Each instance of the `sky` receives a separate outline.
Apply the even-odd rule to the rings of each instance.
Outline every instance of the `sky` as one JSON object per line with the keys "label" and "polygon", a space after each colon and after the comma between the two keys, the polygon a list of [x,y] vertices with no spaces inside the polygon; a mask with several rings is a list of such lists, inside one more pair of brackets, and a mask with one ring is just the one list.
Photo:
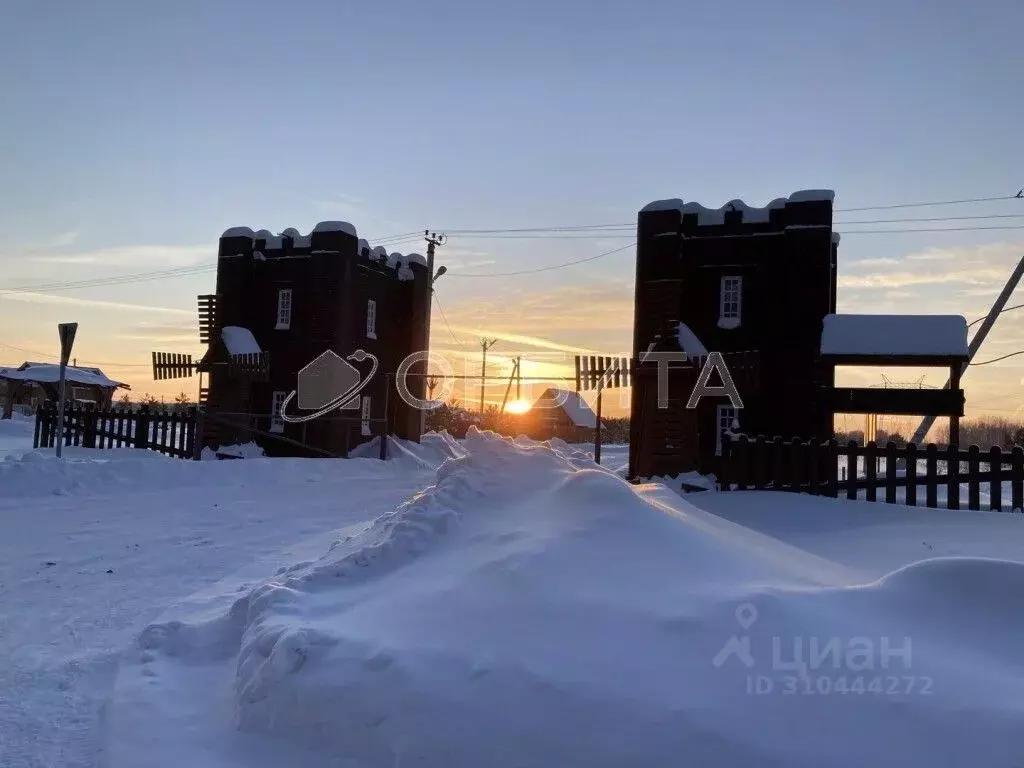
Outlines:
{"label": "sky", "polygon": [[[194,296],[212,291],[218,234],[230,226],[309,231],[318,220],[349,220],[370,240],[421,230],[500,229],[635,222],[639,207],[670,196],[716,207],[735,197],[755,206],[805,187],[836,190],[840,311],[984,314],[1024,249],[1024,229],[877,233],[864,230],[1024,225],[1024,200],[846,212],[842,209],[1014,195],[1024,184],[1024,81],[1018,49],[1024,6],[1015,0],[979,2],[734,2],[693,4],[667,0],[525,0],[515,3],[310,0],[292,2],[179,0],[169,3],[0,0],[0,21],[7,32],[0,59],[0,365],[58,354],[56,322],[80,322],[74,355],[143,392],[171,397],[196,382],[152,382],[148,364],[150,350],[199,353]],[[474,277],[583,259],[631,243],[628,230],[610,234],[547,238],[451,236],[437,257],[450,271],[439,280],[432,329],[433,347],[469,357],[478,372],[478,337],[497,337],[488,370],[507,374],[512,353],[525,356],[524,374],[548,371],[575,351],[628,354],[631,341],[634,249],[573,267],[514,277]],[[1023,356],[974,369],[965,377],[969,415],[1013,416],[1023,401]],[[1024,311],[1004,315],[980,353],[985,359],[1024,349]],[[869,369],[845,373],[849,382],[916,379],[925,372]],[[107,282],[122,276],[194,267],[193,271],[145,281]],[[936,222],[852,223],[904,218],[938,218]],[[422,241],[407,240],[393,249],[423,251]],[[929,372],[925,383],[942,385],[941,372]]]}

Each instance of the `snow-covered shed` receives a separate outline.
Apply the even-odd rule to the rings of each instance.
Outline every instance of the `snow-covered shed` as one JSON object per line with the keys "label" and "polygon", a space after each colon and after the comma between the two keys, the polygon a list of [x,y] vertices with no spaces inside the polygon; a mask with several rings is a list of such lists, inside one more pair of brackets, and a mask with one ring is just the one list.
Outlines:
{"label": "snow-covered shed", "polygon": [[[59,385],[60,365],[48,363],[25,362],[18,367],[0,368],[0,412],[4,418],[9,418],[15,405],[33,406],[48,400],[56,401],[59,397]],[[66,369],[67,399],[93,402],[100,406],[109,406],[117,389],[131,389],[128,385],[109,378],[98,368],[67,365]]]}
{"label": "snow-covered shed", "polygon": [[559,437],[570,441],[577,440],[588,440],[597,426],[597,416],[580,394],[573,391],[555,388],[547,388],[535,402],[526,416],[532,436],[540,438]]}

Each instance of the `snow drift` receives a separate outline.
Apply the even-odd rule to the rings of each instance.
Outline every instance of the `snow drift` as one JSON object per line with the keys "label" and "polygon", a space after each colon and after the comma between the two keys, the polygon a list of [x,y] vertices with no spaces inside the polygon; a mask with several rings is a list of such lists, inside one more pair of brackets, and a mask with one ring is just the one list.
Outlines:
{"label": "snow drift", "polygon": [[[148,627],[139,641],[139,671],[154,691],[180,671],[216,661],[233,666],[228,682],[204,673],[202,698],[217,699],[227,684],[234,727],[251,737],[303,751],[294,764],[317,765],[348,758],[353,766],[588,766],[898,766],[1009,765],[1018,752],[1024,689],[1016,608],[1024,581],[1024,564],[964,557],[927,560],[866,583],[850,570],[692,507],[665,489],[636,489],[579,454],[471,430],[461,455],[448,458],[437,471],[434,484],[356,534],[339,538],[319,561],[296,565],[240,598],[226,614],[194,622],[163,622]],[[264,765],[253,758],[211,765]]]}

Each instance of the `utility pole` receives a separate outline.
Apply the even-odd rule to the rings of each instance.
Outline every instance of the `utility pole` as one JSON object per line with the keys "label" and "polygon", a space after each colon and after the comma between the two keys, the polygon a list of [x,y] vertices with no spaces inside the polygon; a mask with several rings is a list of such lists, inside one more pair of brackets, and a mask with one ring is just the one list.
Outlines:
{"label": "utility pole", "polygon": [[484,403],[487,371],[486,367],[487,363],[487,351],[497,343],[497,339],[485,339],[481,339],[482,357],[481,385],[480,394],[480,409],[481,415],[484,411]]}
{"label": "utility pole", "polygon": [[[500,410],[500,414],[504,414],[513,380],[519,381],[519,369],[520,359],[518,356],[513,359],[513,366],[502,402]],[[517,402],[518,400],[518,383],[517,385]]]}
{"label": "utility pole", "polygon": [[[978,330],[971,339],[968,349],[968,362],[962,366],[956,384],[959,389],[959,380],[965,372],[993,326],[1024,274],[1024,257],[1022,257]],[[936,416],[927,416],[923,420],[909,442],[920,444],[934,423]],[[944,388],[949,389],[952,381],[948,379]]]}
{"label": "utility pole", "polygon": [[515,360],[516,394],[516,400],[517,402],[521,400],[521,357],[517,356]]}
{"label": "utility pole", "polygon": [[[435,248],[445,243],[447,239],[446,235],[425,230],[424,235],[427,246],[427,274],[429,295],[422,348],[423,352],[429,352],[430,342],[430,334],[433,298],[435,280],[447,271],[443,266],[435,272]],[[426,411],[421,411],[421,433],[426,431]],[[429,370],[429,364],[425,359],[422,372],[424,380]],[[424,394],[419,390],[419,395]]]}

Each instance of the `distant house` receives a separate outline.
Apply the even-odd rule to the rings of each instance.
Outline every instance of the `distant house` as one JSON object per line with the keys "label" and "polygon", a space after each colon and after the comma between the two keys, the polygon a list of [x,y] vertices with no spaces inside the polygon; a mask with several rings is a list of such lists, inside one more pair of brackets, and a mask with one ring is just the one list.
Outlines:
{"label": "distant house", "polygon": [[531,409],[524,415],[521,423],[531,437],[542,439],[557,437],[570,442],[584,442],[592,439],[597,425],[596,415],[579,393],[550,387],[537,399]]}
{"label": "distant house", "polygon": [[[199,298],[210,306],[204,325],[208,350],[197,367],[208,383],[200,389],[205,412],[203,442],[211,447],[255,440],[269,455],[347,455],[352,448],[383,432],[418,441],[422,430],[422,412],[405,403],[395,384],[399,365],[410,354],[427,348],[426,334],[430,304],[430,279],[425,258],[417,254],[390,253],[357,237],[355,228],[347,222],[320,222],[307,236],[289,228],[277,235],[244,227],[230,228],[220,237],[215,295]],[[309,407],[312,391],[321,386],[332,392],[338,377],[352,376],[365,385],[346,405],[299,424],[281,417],[286,400],[288,416],[303,417],[319,410]],[[421,376],[410,376],[406,381],[413,395],[423,398],[425,383]],[[288,400],[297,389],[301,371],[310,372],[312,385]]]}
{"label": "distant house", "polygon": [[[46,401],[56,401],[59,397],[59,365],[33,362],[26,362],[16,368],[0,368],[0,400],[3,418],[10,418],[14,406],[34,407]],[[66,367],[66,396],[68,400],[94,403],[99,407],[110,407],[116,389],[130,389],[129,385],[109,379],[99,368],[70,366]]]}

